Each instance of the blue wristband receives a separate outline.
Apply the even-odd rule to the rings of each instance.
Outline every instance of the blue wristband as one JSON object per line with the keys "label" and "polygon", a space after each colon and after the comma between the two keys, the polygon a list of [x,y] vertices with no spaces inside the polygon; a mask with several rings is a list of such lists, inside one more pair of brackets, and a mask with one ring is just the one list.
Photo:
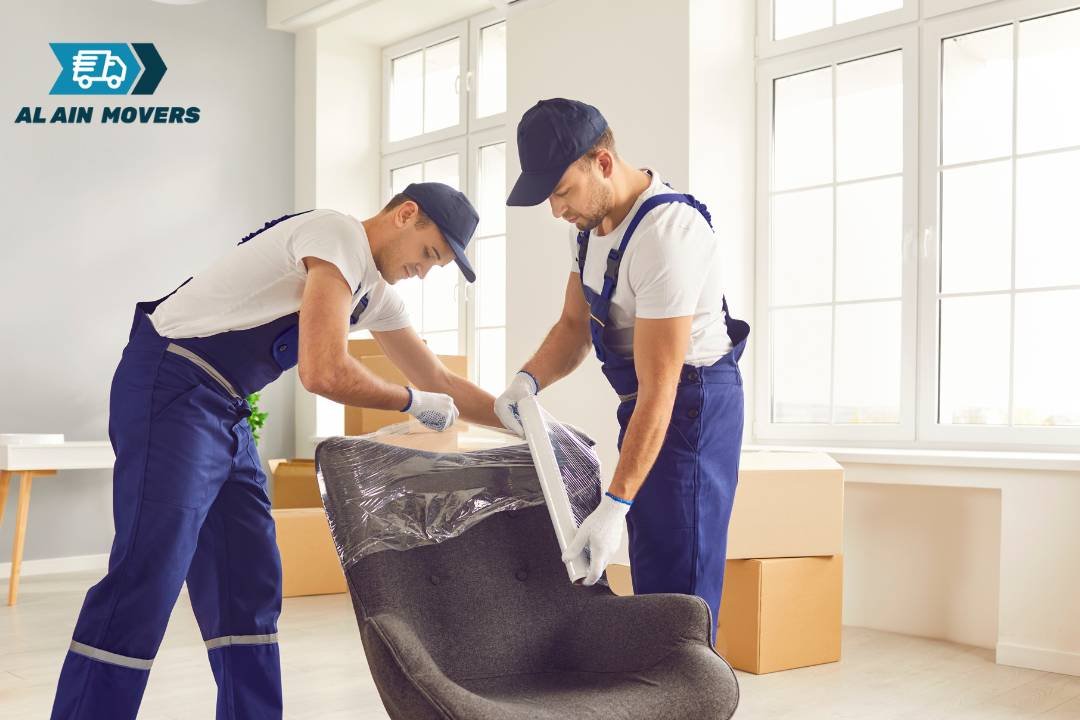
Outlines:
{"label": "blue wristband", "polygon": [[414,397],[412,390],[408,386],[404,386],[409,394],[409,400],[405,407],[400,412],[408,412],[413,402]]}
{"label": "blue wristband", "polygon": [[632,506],[633,502],[632,500],[627,500],[619,497],[615,495],[610,492],[605,492],[605,495],[615,501],[624,504],[628,506]]}
{"label": "blue wristband", "polygon": [[538,394],[540,389],[540,385],[537,379],[534,375],[529,372],[523,369],[518,371],[526,375],[533,381],[535,389],[535,393],[533,394]]}

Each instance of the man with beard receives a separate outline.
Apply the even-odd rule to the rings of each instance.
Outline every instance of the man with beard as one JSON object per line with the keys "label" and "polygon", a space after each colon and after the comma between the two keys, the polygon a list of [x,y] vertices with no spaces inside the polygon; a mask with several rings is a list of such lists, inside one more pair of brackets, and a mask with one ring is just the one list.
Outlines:
{"label": "man with beard", "polygon": [[577,368],[592,346],[620,402],[618,409],[620,458],[611,483],[598,508],[583,522],[563,556],[566,561],[590,547],[590,570],[584,584],[596,583],[618,546],[626,519],[634,593],[676,592],[701,596],[711,609],[714,638],[725,565],[727,529],[736,486],[743,425],[743,388],[738,364],[750,326],[729,316],[723,291],[721,256],[706,207],[692,197],[672,190],[654,169],[634,167],[617,154],[613,132],[597,108],[581,102],[557,98],[541,101],[523,115],[517,130],[521,173],[506,203],[511,206],[531,206],[547,201],[554,216],[570,222],[578,230],[571,243],[571,265],[562,314],[537,351],[496,401],[496,413],[509,429],[522,433],[514,403],[548,386]]}

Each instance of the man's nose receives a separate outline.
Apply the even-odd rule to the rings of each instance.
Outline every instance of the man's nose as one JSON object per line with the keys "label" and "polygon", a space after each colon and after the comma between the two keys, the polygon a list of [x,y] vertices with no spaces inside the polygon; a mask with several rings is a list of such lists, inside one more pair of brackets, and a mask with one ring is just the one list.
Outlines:
{"label": "man's nose", "polygon": [[561,219],[565,208],[564,204],[556,199],[553,195],[549,199],[552,214],[557,219]]}

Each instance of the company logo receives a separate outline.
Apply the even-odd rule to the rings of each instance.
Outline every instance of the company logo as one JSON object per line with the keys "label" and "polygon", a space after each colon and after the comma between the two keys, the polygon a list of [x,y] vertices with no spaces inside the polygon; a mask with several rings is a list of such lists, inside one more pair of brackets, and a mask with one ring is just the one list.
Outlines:
{"label": "company logo", "polygon": [[61,66],[61,71],[51,90],[49,95],[152,95],[168,69],[152,43],[50,43],[53,52]]}

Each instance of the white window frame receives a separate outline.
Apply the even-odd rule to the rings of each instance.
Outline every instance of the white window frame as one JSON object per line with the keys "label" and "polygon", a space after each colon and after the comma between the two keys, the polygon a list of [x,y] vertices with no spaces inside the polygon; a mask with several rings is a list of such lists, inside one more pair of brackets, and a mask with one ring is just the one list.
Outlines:
{"label": "white window frame", "polygon": [[[496,8],[417,36],[383,49],[382,153],[380,190],[382,204],[392,197],[391,173],[393,169],[457,153],[459,161],[459,188],[478,207],[478,155],[480,147],[507,141],[507,112],[476,119],[477,100],[475,72],[478,68],[481,29],[506,20],[506,10]],[[460,123],[453,127],[422,134],[395,142],[389,141],[391,63],[393,59],[450,39],[459,37],[461,78],[459,115]],[[471,377],[478,381],[477,335],[475,286],[461,278],[458,285],[459,337],[457,353],[467,355]],[[476,261],[475,244],[471,242],[466,254],[470,261]],[[420,333],[422,318],[411,318]]]}
{"label": "white window frame", "polygon": [[[758,33],[757,52],[759,58],[767,58],[810,48],[909,23],[918,19],[919,7],[919,0],[905,0],[902,8],[789,37],[778,40],[773,39],[774,23],[774,0],[758,0]],[[835,0],[833,4],[835,20]]]}
{"label": "white window frame", "polygon": [[[1080,427],[1057,428],[942,424],[938,424],[938,288],[939,266],[938,227],[941,70],[941,39],[1079,8],[1080,0],[931,0],[922,0],[921,14],[910,18],[909,26],[872,33],[858,21],[789,39],[798,43],[770,45],[772,0],[759,0],[759,46],[768,52],[759,53],[757,113],[757,265],[755,370],[760,380],[756,388],[755,438],[767,442],[790,440],[803,445],[832,441],[854,446],[867,445],[937,449],[1034,451],[1073,451],[1080,442]],[[896,33],[915,33],[916,43],[904,35],[904,134],[905,138],[904,217],[904,328],[902,372],[915,382],[903,381],[902,413],[904,432],[868,434],[862,426],[791,425],[770,423],[771,384],[768,318],[769,218],[771,163],[772,79],[809,71],[837,61],[887,52],[898,47]],[[915,342],[910,341],[909,315],[916,319]],[[915,291],[909,291],[909,265],[914,265]],[[917,62],[917,83],[909,77],[912,58]],[[915,299],[916,313],[907,313],[908,294]],[[912,227],[910,194],[915,193],[915,222]],[[913,160],[909,147],[911,132],[917,137]],[[908,429],[912,402],[914,406],[914,428]],[[883,23],[894,12],[875,17]],[[855,32],[864,33],[858,37],[841,40]],[[822,46],[803,50],[811,42]]]}
{"label": "white window frame", "polygon": [[[917,153],[915,111],[905,112],[903,127],[903,170],[901,324],[900,422],[887,424],[775,423],[771,421],[772,382],[771,333],[769,329],[771,228],[770,218],[772,163],[773,80],[842,63],[898,50],[902,52],[904,108],[915,108],[919,59],[917,30],[910,27],[886,31],[759,63],[757,82],[757,226],[756,253],[755,371],[759,381],[755,401],[755,437],[760,440],[841,441],[854,444],[909,443],[915,441],[916,284],[915,229],[917,225],[916,205]],[[832,336],[831,375],[835,373],[835,331]],[[835,174],[835,83],[833,88],[834,178]],[[836,217],[833,213],[834,273],[836,260]],[[831,307],[842,305],[833,298]],[[830,404],[835,400],[830,388]]]}
{"label": "white window frame", "polygon": [[[466,19],[439,28],[383,49],[383,63],[382,144],[382,151],[384,155],[462,135],[467,132],[469,110],[466,84],[469,65],[469,24]],[[458,124],[435,131],[425,132],[415,136],[391,142],[389,137],[390,121],[392,60],[455,38],[459,41],[459,71],[458,81],[459,95]]]}
{"label": "white window frame", "polygon": [[[465,195],[470,195],[469,186],[471,179],[467,155],[469,146],[466,137],[460,137],[402,151],[383,157],[381,169],[382,181],[382,206],[393,197],[392,173],[394,169],[448,156],[456,153],[458,157],[459,188]],[[466,335],[469,331],[467,322],[469,302],[469,289],[463,298],[460,292],[462,285],[469,285],[462,276],[458,284],[459,292],[457,299],[459,328],[466,328]],[[468,343],[459,329],[458,354],[465,354]],[[418,332],[422,333],[422,318],[410,318]]]}
{"label": "white window frame", "polygon": [[474,77],[472,68],[479,69],[479,61],[481,45],[481,31],[485,28],[505,21],[506,17],[504,11],[494,9],[473,17],[469,21],[469,60],[466,87],[469,99],[468,118],[470,132],[489,128],[505,126],[507,119],[506,111],[483,118],[477,118],[477,104],[478,94],[476,90],[480,79]]}
{"label": "white window frame", "polygon": [[[940,271],[938,238],[940,198],[938,181],[941,107],[941,39],[1010,24],[1015,27],[1022,21],[1080,7],[1079,0],[1009,0],[986,5],[963,13],[939,17],[923,23],[921,36],[923,50],[921,88],[920,208],[921,248],[920,256],[919,373],[919,437],[930,444],[946,444],[952,447],[962,444],[992,445],[996,448],[1073,451],[1080,442],[1080,428],[970,425],[944,425],[937,422],[939,381],[938,364],[938,280]],[[1015,248],[1016,81],[1013,77],[1013,145],[1010,157],[1013,165],[1013,240]],[[1014,358],[1010,363],[1010,407],[1012,402],[1012,380],[1015,369],[1014,323],[1016,290],[1011,290],[1010,348]],[[1014,33],[1014,63],[1017,50]]]}
{"label": "white window frame", "polygon": [[[503,143],[509,148],[504,127],[495,127],[469,134],[468,159],[470,190],[467,194],[474,206],[479,208],[479,183],[474,181],[479,178],[479,155],[482,147]],[[479,359],[476,352],[478,324],[475,288],[474,283],[467,283],[466,299],[468,318],[466,325],[466,344],[471,376],[474,380],[479,381]],[[475,264],[476,258],[475,251],[477,246],[475,240],[467,249],[467,256]],[[507,252],[507,266],[504,274],[507,292],[510,286],[509,265],[509,253]],[[508,222],[504,229],[504,235],[508,243],[509,231]],[[488,327],[506,327],[506,319],[504,314],[504,325]],[[478,276],[477,282],[482,282],[483,278]]]}

